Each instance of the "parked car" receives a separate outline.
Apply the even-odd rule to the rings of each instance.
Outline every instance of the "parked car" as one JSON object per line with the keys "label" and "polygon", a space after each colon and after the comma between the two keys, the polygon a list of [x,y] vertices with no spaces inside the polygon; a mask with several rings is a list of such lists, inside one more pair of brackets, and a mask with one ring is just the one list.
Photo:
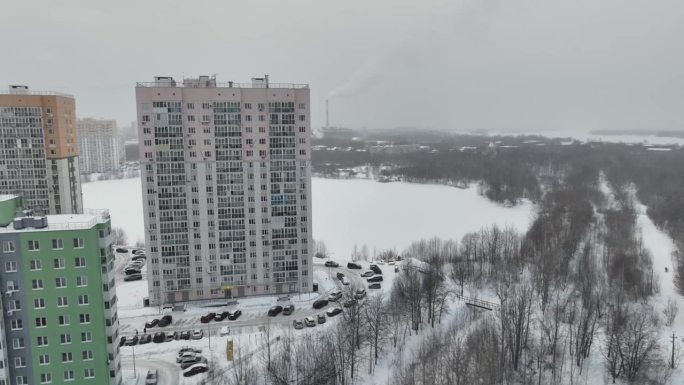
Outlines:
{"label": "parked car", "polygon": [[130,259],[133,261],[139,261],[146,262],[146,256],[144,255],[135,255]]}
{"label": "parked car", "polygon": [[359,300],[365,297],[366,295],[367,294],[365,289],[357,289],[354,296],[355,299]]}
{"label": "parked car", "polygon": [[370,289],[381,289],[381,284],[379,283],[372,283],[367,287]]}
{"label": "parked car", "polygon": [[187,352],[191,352],[199,354],[202,353],[202,350],[198,348],[186,346],[181,348],[180,348],[178,352],[178,356],[180,356],[184,353]]}
{"label": "parked car", "polygon": [[176,338],[176,332],[167,332],[165,335],[165,341],[167,342],[174,341]]}
{"label": "parked car", "polygon": [[137,344],[139,340],[139,338],[138,336],[128,337],[125,343],[126,346],[133,346]]}
{"label": "parked car", "polygon": [[295,308],[295,306],[291,304],[290,305],[286,305],[283,309],[283,315],[290,315],[294,312]]}
{"label": "parked car", "polygon": [[194,330],[191,335],[191,339],[196,340],[202,339],[204,335],[203,334],[203,330]]}
{"label": "parked car", "polygon": [[229,330],[228,326],[222,326],[219,333],[220,336],[226,336],[230,334],[230,328]]}
{"label": "parked car", "polygon": [[342,284],[345,285],[350,285],[350,281],[347,277],[343,277],[341,280]]}
{"label": "parked car", "polygon": [[368,277],[375,275],[375,272],[368,270],[370,271],[367,271],[361,274],[360,276],[365,278]]}
{"label": "parked car", "polygon": [[141,274],[141,269],[137,267],[127,267],[126,269],[125,267],[124,273],[127,275],[137,274]]}
{"label": "parked car", "polygon": [[147,373],[145,381],[145,385],[157,385],[158,381],[158,373],[157,369],[149,369]]}
{"label": "parked car", "polygon": [[331,293],[330,294],[328,297],[328,301],[333,302],[334,302],[342,298],[342,292],[340,291],[335,291]]}
{"label": "parked car", "polygon": [[187,351],[178,355],[176,359],[176,362],[182,364],[182,363],[193,362],[197,362],[202,358],[201,354],[194,351]]}
{"label": "parked car", "polygon": [[352,299],[345,301],[343,305],[345,308],[353,306],[357,304],[357,300],[355,299]]}
{"label": "parked car", "polygon": [[340,272],[339,271],[336,275],[337,279],[341,280],[341,279],[345,277],[345,274],[344,274]]}
{"label": "parked car", "polygon": [[276,316],[283,311],[283,307],[281,306],[274,306],[269,309],[268,314],[270,316]]}
{"label": "parked car", "polygon": [[183,371],[183,376],[186,377],[190,377],[195,375],[195,374],[207,372],[208,370],[208,365],[204,363],[200,363],[192,366],[188,368]]}
{"label": "parked car", "polygon": [[359,264],[354,262],[350,262],[347,264],[347,268],[352,269],[362,269],[362,266]]}
{"label": "parked car", "polygon": [[164,327],[170,325],[172,322],[172,316],[170,315],[164,315],[159,321],[157,325],[159,327]]}
{"label": "parked car", "polygon": [[196,358],[197,359],[193,362],[183,362],[180,364],[181,370],[186,369],[194,365],[199,364],[205,364],[207,363],[207,359],[204,357],[200,356]]}
{"label": "parked car", "polygon": [[394,260],[390,259],[391,260],[388,260],[387,264],[390,265],[395,265],[396,262]]}
{"label": "parked car", "polygon": [[180,339],[185,340],[189,340],[190,338],[190,331],[181,331],[180,334]]}
{"label": "parked car", "polygon": [[334,261],[329,260],[324,263],[324,265],[327,267],[339,267],[339,263],[338,263]]}
{"label": "parked car", "polygon": [[371,283],[378,282],[382,282],[383,280],[383,276],[381,275],[377,275],[369,278],[367,278],[367,282]]}
{"label": "parked car", "polygon": [[144,334],[140,336],[139,343],[140,345],[149,343],[152,339],[152,336],[149,334]]}
{"label": "parked car", "polygon": [[341,308],[337,307],[330,309],[326,312],[326,315],[329,317],[333,317],[341,313],[342,313],[343,310]]}
{"label": "parked car", "polygon": [[326,322],[326,318],[325,314],[319,314],[317,317],[318,324],[322,324]]}
{"label": "parked car", "polygon": [[153,338],[153,342],[158,343],[162,343],[166,341],[166,334],[163,332],[158,332],[154,334]]}
{"label": "parked car", "polygon": [[328,300],[322,299],[317,299],[313,304],[313,308],[315,309],[319,309],[324,307],[328,305]]}
{"label": "parked car", "polygon": [[228,319],[231,320],[236,320],[241,316],[242,312],[241,310],[237,309],[233,311],[232,311],[229,316]]}
{"label": "parked car", "polygon": [[214,319],[216,315],[216,313],[212,312],[205,315],[200,318],[201,323],[208,323]]}
{"label": "parked car", "polygon": [[126,338],[127,337],[123,336],[120,338],[119,345],[120,347],[124,345],[126,342]]}
{"label": "parked car", "polygon": [[148,328],[152,328],[158,325],[159,321],[159,319],[155,319],[157,318],[153,319],[152,320],[145,323],[145,328],[150,329]]}
{"label": "parked car", "polygon": [[302,321],[300,320],[293,320],[293,327],[296,329],[303,329],[304,327],[304,325]]}
{"label": "parked car", "polygon": [[373,264],[371,264],[369,268],[376,274],[382,275],[383,274],[381,269],[377,265]]}
{"label": "parked car", "polygon": [[134,274],[127,275],[124,277],[124,281],[128,282],[129,281],[133,281],[142,280],[142,274],[138,273],[134,273]]}
{"label": "parked car", "polygon": [[314,327],[316,326],[316,322],[314,318],[310,316],[305,318],[304,323],[305,323],[307,327]]}
{"label": "parked car", "polygon": [[142,249],[133,249],[132,252],[132,254],[143,254],[146,252]]}
{"label": "parked car", "polygon": [[385,262],[382,260],[378,260],[377,263],[379,265],[384,265]]}
{"label": "parked car", "polygon": [[225,311],[215,315],[214,320],[214,321],[218,322],[222,321],[227,318],[230,314],[230,312],[229,311]]}
{"label": "parked car", "polygon": [[128,249],[119,247],[114,250],[118,253],[128,253]]}

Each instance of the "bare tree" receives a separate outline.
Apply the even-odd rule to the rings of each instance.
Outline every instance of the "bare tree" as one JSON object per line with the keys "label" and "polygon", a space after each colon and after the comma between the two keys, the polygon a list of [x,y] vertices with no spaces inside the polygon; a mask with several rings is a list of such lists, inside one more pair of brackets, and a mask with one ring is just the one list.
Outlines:
{"label": "bare tree", "polygon": [[676,300],[674,298],[670,297],[666,306],[663,310],[663,313],[665,317],[665,322],[666,326],[671,327],[676,317],[678,312],[678,308]]}
{"label": "bare tree", "polygon": [[122,228],[118,227],[112,227],[111,231],[112,237],[112,241],[114,245],[127,245],[128,241],[127,236],[125,232]]}

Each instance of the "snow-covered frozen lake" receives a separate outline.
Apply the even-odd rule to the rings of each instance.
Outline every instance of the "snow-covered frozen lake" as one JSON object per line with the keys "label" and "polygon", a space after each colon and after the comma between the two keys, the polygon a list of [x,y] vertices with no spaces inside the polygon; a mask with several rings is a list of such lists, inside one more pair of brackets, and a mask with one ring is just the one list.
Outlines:
{"label": "snow-covered frozen lake", "polygon": [[[394,248],[400,252],[414,240],[436,236],[460,240],[464,234],[495,223],[501,226],[510,226],[522,231],[526,229],[532,218],[533,205],[529,202],[510,208],[494,203],[478,195],[475,186],[465,190],[447,186],[400,183],[380,183],[369,180],[342,180],[313,178],[312,184],[313,206],[313,235],[316,240],[323,240],[336,258],[349,258],[355,244],[360,248],[365,243],[371,255],[374,249]],[[131,243],[144,239],[144,227],[140,178],[91,182],[82,184],[84,208],[108,208],[112,217],[112,226],[124,228]]]}

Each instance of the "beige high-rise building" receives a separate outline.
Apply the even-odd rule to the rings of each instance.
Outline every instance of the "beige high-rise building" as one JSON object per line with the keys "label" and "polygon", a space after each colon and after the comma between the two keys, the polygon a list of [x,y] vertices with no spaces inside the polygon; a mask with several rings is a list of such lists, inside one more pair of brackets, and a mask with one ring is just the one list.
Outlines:
{"label": "beige high-rise building", "polygon": [[310,94],[308,85],[272,84],[266,78],[255,78],[248,84],[229,83],[220,84],[213,78],[203,76],[178,83],[171,77],[157,77],[154,82],[136,84],[143,203],[147,251],[150,303],[158,304],[261,294],[311,292],[313,284],[311,213]]}
{"label": "beige high-rise building", "polygon": [[77,120],[78,135],[80,172],[84,173],[105,172],[110,172],[118,170],[123,160],[123,142],[119,132],[118,126],[116,121],[111,119],[101,119],[86,118]]}
{"label": "beige high-rise building", "polygon": [[54,92],[41,92],[31,91],[25,86],[11,86],[8,92],[0,92],[0,194],[14,194],[22,196],[25,208],[34,210],[38,214],[82,213],[82,199],[79,175],[78,148],[76,129],[75,101],[73,96]]}

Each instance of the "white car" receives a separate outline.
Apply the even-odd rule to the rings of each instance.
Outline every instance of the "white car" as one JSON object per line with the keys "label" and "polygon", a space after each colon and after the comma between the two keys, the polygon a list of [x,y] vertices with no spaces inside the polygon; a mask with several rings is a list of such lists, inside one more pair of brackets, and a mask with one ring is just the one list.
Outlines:
{"label": "white car", "polygon": [[305,323],[307,327],[314,327],[316,326],[316,322],[314,318],[310,316],[305,318],[304,323]]}
{"label": "white car", "polygon": [[230,334],[230,331],[228,327],[226,326],[225,326],[220,329],[220,336],[226,336]]}
{"label": "white car", "polygon": [[342,277],[341,281],[343,285],[350,285],[350,280],[346,277]]}
{"label": "white car", "polygon": [[191,334],[191,339],[196,340],[202,339],[203,337],[203,330],[193,330]]}
{"label": "white car", "polygon": [[196,357],[201,355],[200,354],[194,351],[185,351],[177,356],[176,361],[177,363],[190,362],[196,360]]}

